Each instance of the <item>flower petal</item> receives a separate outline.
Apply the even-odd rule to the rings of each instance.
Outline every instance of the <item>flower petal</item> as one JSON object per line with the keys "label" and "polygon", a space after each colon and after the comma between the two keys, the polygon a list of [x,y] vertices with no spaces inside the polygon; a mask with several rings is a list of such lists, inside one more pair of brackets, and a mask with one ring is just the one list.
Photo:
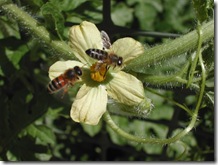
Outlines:
{"label": "flower petal", "polygon": [[140,81],[135,77],[129,74],[122,71],[120,71],[113,75],[115,77],[106,85],[107,91],[109,96],[121,103],[123,103],[129,105],[137,105],[142,102],[144,98],[145,98],[143,85],[141,81]]}
{"label": "flower petal", "polygon": [[87,86],[84,84],[80,89],[72,106],[71,111],[71,118],[76,122],[83,122],[87,124],[94,125],[98,124],[99,120],[106,110],[107,100],[107,93],[104,86],[98,85],[100,86],[95,87],[91,87]]}
{"label": "flower petal", "polygon": [[101,36],[99,31],[95,25],[96,24],[90,23],[92,22],[83,21],[80,25],[72,26],[70,29],[69,37],[70,43],[69,43],[72,48],[76,51],[75,54],[78,59],[83,63],[86,64],[87,62],[90,66],[93,62],[94,64],[94,59],[90,58],[85,52],[87,49],[94,48],[102,49],[103,46]]}
{"label": "flower petal", "polygon": [[82,62],[67,60],[69,61],[58,61],[54,63],[54,64],[50,66],[49,71],[49,77],[51,80],[57,77],[66,71],[67,69],[72,68],[75,66],[77,66],[81,67],[85,64],[80,63]]}
{"label": "flower petal", "polygon": [[122,38],[115,41],[112,45],[110,51],[119,56],[123,57],[123,63],[127,63],[131,60],[144,53],[144,49],[143,45],[139,42],[129,37],[125,37],[127,38]]}

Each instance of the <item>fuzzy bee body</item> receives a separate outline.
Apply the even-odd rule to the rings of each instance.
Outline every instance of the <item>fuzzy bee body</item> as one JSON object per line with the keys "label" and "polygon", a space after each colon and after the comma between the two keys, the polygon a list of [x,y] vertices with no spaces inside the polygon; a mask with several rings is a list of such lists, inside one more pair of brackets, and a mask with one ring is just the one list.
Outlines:
{"label": "fuzzy bee body", "polygon": [[74,85],[75,81],[82,75],[82,71],[80,67],[76,66],[73,68],[67,69],[65,72],[57,77],[50,81],[47,87],[47,92],[51,94],[56,92],[63,88],[65,88],[69,86],[70,85]]}
{"label": "fuzzy bee body", "polygon": [[106,51],[98,49],[92,48],[91,49],[87,49],[86,52],[87,55],[95,59],[103,61],[107,59],[108,57],[108,53]]}

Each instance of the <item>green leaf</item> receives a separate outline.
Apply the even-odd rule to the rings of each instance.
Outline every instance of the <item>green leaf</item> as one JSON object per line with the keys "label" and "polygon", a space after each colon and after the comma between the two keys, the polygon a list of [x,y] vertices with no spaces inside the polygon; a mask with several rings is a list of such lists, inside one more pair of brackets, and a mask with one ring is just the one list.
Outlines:
{"label": "green leaf", "polygon": [[151,113],[149,116],[149,119],[160,120],[162,119],[169,120],[172,118],[173,114],[173,112],[174,112],[172,107],[169,105],[163,105],[162,103],[162,106],[155,107],[155,111],[156,111],[155,113]]}
{"label": "green leaf", "polygon": [[206,69],[208,73],[207,73],[209,76],[209,72],[212,72],[214,78],[214,54],[215,56],[214,49],[214,43],[210,41],[206,47],[204,50],[203,48],[202,55],[205,65]]}
{"label": "green leaf", "polygon": [[[196,139],[192,136],[194,134],[191,132],[186,136],[184,136],[182,140],[184,140],[182,141],[186,143],[190,145],[188,146],[196,146],[197,144],[197,143]],[[178,134],[178,133],[182,131],[182,129],[178,128],[179,129],[175,129],[172,133],[172,136],[174,136]]]}
{"label": "green leaf", "polygon": [[6,49],[6,54],[8,58],[12,63],[16,69],[20,69],[20,67],[19,63],[22,58],[29,50],[27,46],[25,45],[20,45],[22,46],[18,47],[16,51],[8,49]]}
{"label": "green leaf", "polygon": [[214,1],[213,3],[213,0],[192,0],[193,2],[193,4],[197,18],[200,22],[201,23],[207,20],[209,20],[209,17],[208,10],[210,10],[213,5]]}
{"label": "green leaf", "polygon": [[58,0],[50,0],[50,2],[60,6],[60,9],[63,11],[71,11],[83,4],[83,3],[89,1],[87,0],[78,0],[80,1],[76,0],[69,0],[71,1],[61,0],[62,1]]}
{"label": "green leaf", "polygon": [[[127,140],[124,138],[116,134],[111,128],[107,126],[106,128],[108,133],[109,133],[110,137],[113,142],[114,143],[119,145],[123,145],[122,146],[126,144],[127,144]],[[113,119],[115,123],[119,123],[119,126],[123,129],[128,132],[129,128],[128,130],[129,126],[129,121],[128,119],[123,117],[113,116]]]}
{"label": "green leaf", "polygon": [[207,93],[207,95],[209,99],[213,106],[214,104],[214,93],[215,92],[211,91]]}
{"label": "green leaf", "polygon": [[[129,131],[130,133],[135,135],[136,136],[148,138],[165,138],[167,134],[168,127],[164,125],[159,125],[155,123],[137,120],[132,121],[134,122],[129,123],[126,127],[129,127]],[[139,151],[139,149],[143,149],[146,153],[153,154],[160,154],[162,151],[162,146],[161,146],[157,144],[147,144],[139,145],[136,143],[130,143],[130,145],[135,146]],[[155,113],[159,114],[158,112]],[[162,115],[161,113],[160,117]],[[150,117],[149,118],[150,120]]]}
{"label": "green leaf", "polygon": [[81,125],[83,129],[89,136],[93,137],[100,132],[102,127],[102,123],[100,122],[98,125],[94,126],[93,125],[81,124]]}
{"label": "green leaf", "polygon": [[[148,29],[150,30],[154,29],[154,23],[157,16],[158,12],[162,10],[162,6],[161,8],[160,4],[156,5],[155,6],[156,2],[157,1],[142,1],[136,5],[135,10],[135,14],[137,18],[139,21],[141,29],[148,30]],[[156,7],[157,6],[159,7]]]}
{"label": "green leaf", "polygon": [[55,135],[53,131],[49,128],[47,126],[41,125],[33,125],[33,124],[29,126],[26,129],[26,130],[28,133],[29,134],[33,137],[35,138],[39,138],[42,143],[46,143],[46,144],[48,143],[54,145],[56,141],[55,140]]}
{"label": "green leaf", "polygon": [[[127,126],[131,128],[128,128],[133,132],[134,132],[141,137],[152,137],[165,138],[167,134],[168,127],[163,125],[158,125],[155,123],[146,122],[138,120],[134,120],[134,121],[131,125]],[[156,112],[156,113],[160,114],[157,112]]]}
{"label": "green leaf", "polygon": [[44,2],[42,1],[44,0],[32,0],[30,1],[26,0],[26,3],[28,3],[28,5],[35,6],[42,6]]}
{"label": "green leaf", "polygon": [[118,5],[114,6],[113,10],[111,14],[112,19],[115,24],[121,26],[125,26],[133,20],[133,9],[129,8],[123,3],[118,3]]}
{"label": "green leaf", "polygon": [[[127,118],[118,116],[113,116],[112,118],[117,125],[119,125],[119,127],[127,132],[136,136],[147,138],[154,137],[161,138],[165,138],[167,133],[167,126],[162,125],[158,125],[154,123],[146,122],[142,120],[131,120]],[[136,148],[137,148],[137,150],[143,149],[145,151],[149,153],[160,153],[162,150],[162,146],[155,145],[143,144],[138,145],[138,143],[131,142],[115,133],[111,128],[107,127],[106,127],[111,139],[113,142],[114,143],[120,145],[124,145],[128,144]],[[149,146],[153,146],[152,148]]]}
{"label": "green leaf", "polygon": [[42,6],[41,9],[42,14],[44,17],[46,22],[46,26],[52,31],[54,31],[54,29],[61,40],[63,35],[64,29],[64,21],[65,21],[60,9],[58,8],[60,7],[55,4],[50,2],[48,2]]}
{"label": "green leaf", "polygon": [[16,39],[20,39],[20,35],[17,23],[9,21],[8,19],[7,21],[7,18],[3,16],[1,16],[0,21],[0,39],[6,38],[9,37],[13,37],[11,36],[18,38]]}
{"label": "green leaf", "polygon": [[[180,158],[179,161],[182,157],[183,159],[181,160],[188,160],[190,159],[186,156],[188,151],[187,150],[188,145],[180,141],[178,141],[178,142],[170,144],[168,148],[167,152],[170,158],[171,157],[175,157],[175,154],[178,159],[178,157]],[[185,150],[185,154],[184,152]]]}
{"label": "green leaf", "polygon": [[8,150],[6,154],[8,160],[13,161],[18,161],[18,158],[15,156],[17,155],[15,155],[11,152]]}
{"label": "green leaf", "polygon": [[28,0],[22,0],[21,3],[21,4],[26,6],[26,10],[29,12],[33,13],[37,13],[40,9],[40,7],[44,4],[43,0],[30,0],[32,1]]}
{"label": "green leaf", "polygon": [[42,153],[47,151],[47,147],[42,145],[35,144],[35,139],[32,138],[28,136],[24,136],[24,137],[19,138],[15,140],[11,143],[11,147],[12,146],[9,151],[10,151],[10,155],[8,152],[8,156],[12,156],[14,160],[23,160],[30,161],[39,160],[35,157],[35,153]]}

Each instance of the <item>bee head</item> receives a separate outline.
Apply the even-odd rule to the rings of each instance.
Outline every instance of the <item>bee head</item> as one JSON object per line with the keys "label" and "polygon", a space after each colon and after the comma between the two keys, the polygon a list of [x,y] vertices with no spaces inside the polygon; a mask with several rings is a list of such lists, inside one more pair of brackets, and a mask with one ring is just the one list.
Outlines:
{"label": "bee head", "polygon": [[118,66],[121,66],[123,62],[123,58],[121,57],[119,57],[117,63]]}
{"label": "bee head", "polygon": [[74,69],[70,68],[64,72],[66,73],[64,74],[66,78],[70,80],[74,78],[75,77],[75,73]]}
{"label": "bee head", "polygon": [[80,67],[76,66],[74,68],[75,73],[80,76],[82,75],[82,71]]}

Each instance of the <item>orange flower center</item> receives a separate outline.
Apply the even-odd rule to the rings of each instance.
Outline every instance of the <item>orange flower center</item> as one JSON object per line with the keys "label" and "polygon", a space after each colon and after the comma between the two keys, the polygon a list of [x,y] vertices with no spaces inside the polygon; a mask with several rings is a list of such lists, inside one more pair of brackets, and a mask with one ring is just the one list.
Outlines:
{"label": "orange flower center", "polygon": [[105,80],[106,76],[106,74],[108,70],[107,64],[100,61],[99,61],[95,63],[90,67],[91,74],[91,78],[96,81],[99,82],[101,82]]}

